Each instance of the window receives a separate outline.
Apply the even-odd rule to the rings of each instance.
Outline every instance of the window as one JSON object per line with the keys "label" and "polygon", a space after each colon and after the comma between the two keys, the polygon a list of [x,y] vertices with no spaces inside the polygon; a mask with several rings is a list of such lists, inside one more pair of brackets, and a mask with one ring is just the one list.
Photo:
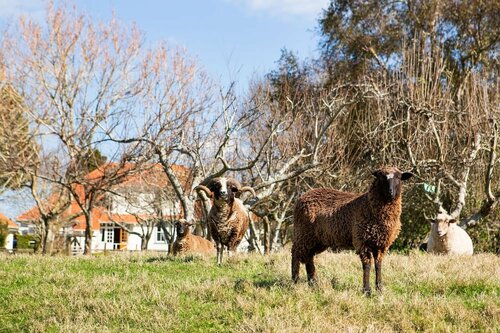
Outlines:
{"label": "window", "polygon": [[114,229],[107,229],[106,242],[109,243],[114,243]]}
{"label": "window", "polygon": [[104,242],[109,243],[113,243],[115,240],[114,234],[114,230],[120,228],[117,226],[113,224],[115,223],[101,223],[100,232],[101,230],[101,241]]}
{"label": "window", "polygon": [[157,229],[156,236],[156,241],[159,242],[164,242],[166,241],[164,233],[160,225],[157,225],[156,228]]}

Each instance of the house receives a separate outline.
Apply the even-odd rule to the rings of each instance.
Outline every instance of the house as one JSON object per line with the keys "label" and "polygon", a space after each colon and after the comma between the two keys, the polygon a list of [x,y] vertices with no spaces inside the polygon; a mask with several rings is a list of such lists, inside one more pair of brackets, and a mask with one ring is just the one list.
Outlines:
{"label": "house", "polygon": [[11,220],[1,213],[0,214],[0,221],[5,222],[7,222],[8,232],[7,238],[6,240],[5,247],[8,251],[12,251],[14,247],[14,235],[18,233],[19,229],[19,226]]}
{"label": "house", "polygon": [[[92,212],[92,251],[96,252],[111,250],[127,250],[132,251],[141,250],[141,235],[148,233],[152,234],[146,248],[150,250],[164,251],[168,250],[167,238],[157,221],[165,221],[170,228],[168,233],[174,233],[173,222],[181,217],[182,209],[160,164],[153,164],[138,172],[127,174],[114,184],[102,195],[98,198],[97,203]],[[76,200],[73,200],[59,218],[60,223],[58,233],[70,243],[73,253],[80,253],[84,251],[86,222]],[[15,219],[20,223],[35,225],[40,223],[40,212],[37,206],[23,213]],[[102,179],[105,172],[117,164],[108,164],[89,173],[86,179],[97,182]],[[189,179],[189,168],[175,164],[172,168],[187,189]],[[84,196],[84,190],[76,185],[76,191],[80,197]],[[131,164],[120,168],[131,169]]]}

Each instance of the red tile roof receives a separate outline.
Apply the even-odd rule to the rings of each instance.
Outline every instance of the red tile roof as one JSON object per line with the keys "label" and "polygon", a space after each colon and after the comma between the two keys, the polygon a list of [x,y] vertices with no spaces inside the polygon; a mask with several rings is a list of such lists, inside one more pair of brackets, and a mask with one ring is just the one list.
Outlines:
{"label": "red tile roof", "polygon": [[[116,188],[124,186],[154,186],[164,188],[170,184],[161,164],[153,164],[145,170],[135,173],[134,172],[128,173],[133,168],[133,164],[128,163],[119,170],[115,170],[118,164],[114,163],[108,163],[103,166],[93,171],[87,175],[86,180],[92,182],[99,182],[105,173],[112,172],[118,173],[123,172],[124,176],[119,183],[112,186]],[[97,231],[100,227],[100,223],[112,222],[115,221],[127,223],[138,223],[137,219],[134,215],[128,214],[109,214],[105,208],[96,206],[92,212],[92,229]],[[40,217],[40,209],[36,206],[16,217],[18,221],[27,222],[37,221]],[[173,164],[172,168],[179,178],[183,186],[187,189],[190,176],[189,169],[183,166]],[[74,200],[66,211],[61,216],[67,218],[75,214],[81,213],[81,210],[76,201]],[[72,220],[76,223],[73,228],[75,230],[85,230],[86,221],[84,215],[80,215]],[[76,191],[79,197],[83,197],[84,193],[83,184],[76,185]],[[54,195],[48,200],[49,206],[56,203],[59,199],[58,195]],[[139,218],[147,219],[147,216],[139,216]],[[180,216],[173,216],[174,219]]]}
{"label": "red tile roof", "polygon": [[7,217],[1,213],[0,214],[0,221],[4,221],[7,222],[8,228],[20,229],[19,228],[19,226]]}

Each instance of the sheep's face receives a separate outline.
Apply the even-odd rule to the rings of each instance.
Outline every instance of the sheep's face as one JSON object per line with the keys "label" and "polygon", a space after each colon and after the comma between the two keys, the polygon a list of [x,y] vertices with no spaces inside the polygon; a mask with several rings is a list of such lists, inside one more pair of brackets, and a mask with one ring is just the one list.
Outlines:
{"label": "sheep's face", "polygon": [[441,215],[441,214],[435,219],[431,220],[431,227],[432,233],[436,234],[440,237],[444,237],[448,232],[449,229],[452,224],[456,223],[456,220],[451,218],[452,217]]}
{"label": "sheep's face", "polygon": [[176,223],[176,228],[177,236],[180,237],[186,236],[190,231],[190,226],[191,228],[192,224],[184,220],[182,220],[177,222]]}
{"label": "sheep's face", "polygon": [[215,201],[225,201],[229,202],[234,199],[235,193],[239,191],[239,187],[237,183],[232,179],[227,179],[224,177],[216,178],[210,181],[207,187],[213,194]]}
{"label": "sheep's face", "polygon": [[387,201],[393,201],[401,195],[401,182],[411,178],[414,174],[407,172],[403,172],[403,173],[396,168],[392,167],[387,167],[376,170],[372,173],[375,177],[374,186],[378,188],[383,197]]}

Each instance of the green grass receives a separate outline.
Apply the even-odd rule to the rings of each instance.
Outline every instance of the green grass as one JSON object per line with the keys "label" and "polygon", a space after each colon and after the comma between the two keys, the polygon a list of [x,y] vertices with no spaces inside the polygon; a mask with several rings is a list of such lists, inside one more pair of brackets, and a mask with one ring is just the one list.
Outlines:
{"label": "green grass", "polygon": [[295,285],[290,282],[290,253],[284,252],[267,256],[239,254],[229,258],[221,267],[215,266],[215,258],[186,257],[172,258],[157,254],[117,254],[88,257],[48,257],[24,255],[0,255],[0,332],[275,332],[498,332],[500,325],[500,259],[492,254],[480,254],[469,257],[432,256],[415,252],[408,255],[389,254],[383,264],[385,291],[366,298],[361,292],[361,265],[355,253],[323,253],[316,258],[319,283],[313,288],[305,283],[303,267],[301,283]]}

